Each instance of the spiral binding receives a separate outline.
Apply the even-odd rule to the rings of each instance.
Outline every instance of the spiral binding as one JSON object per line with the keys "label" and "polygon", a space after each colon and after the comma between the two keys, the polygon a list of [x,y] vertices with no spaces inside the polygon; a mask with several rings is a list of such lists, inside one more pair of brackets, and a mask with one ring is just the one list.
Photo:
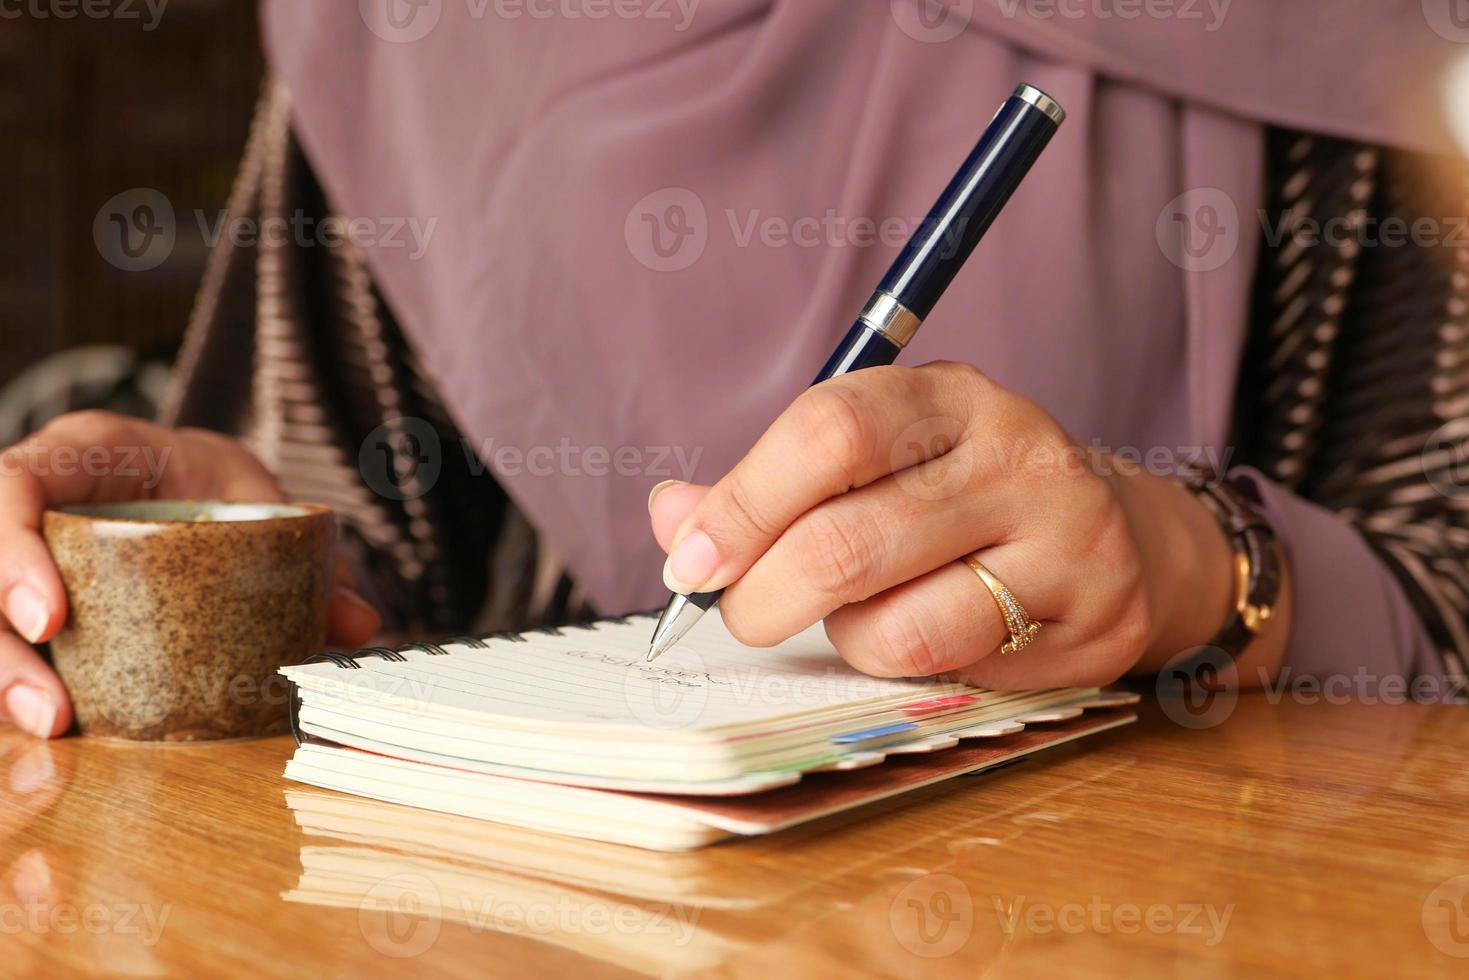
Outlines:
{"label": "spiral binding", "polygon": [[[350,653],[322,652],[308,656],[299,665],[329,662],[343,669],[361,669],[360,659],[374,657],[391,662],[406,662],[405,652],[421,652],[433,656],[451,656],[444,646],[457,645],[484,650],[492,640],[508,640],[512,642],[529,642],[527,635],[532,634],[564,636],[567,629],[589,630],[604,624],[625,624],[634,619],[658,617],[661,611],[650,611],[618,616],[605,617],[555,626],[546,626],[520,631],[493,631],[470,635],[449,637],[439,642],[415,641],[395,647],[366,647]],[[311,738],[300,730],[299,723],[300,700],[295,682],[291,682],[288,700],[288,711],[291,733],[298,747]]]}

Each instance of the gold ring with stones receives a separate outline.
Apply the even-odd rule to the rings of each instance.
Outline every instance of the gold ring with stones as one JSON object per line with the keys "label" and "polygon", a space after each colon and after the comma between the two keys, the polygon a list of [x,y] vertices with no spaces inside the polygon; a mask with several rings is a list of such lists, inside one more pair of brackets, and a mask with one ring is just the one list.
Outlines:
{"label": "gold ring with stones", "polygon": [[1030,619],[1023,606],[1009,589],[972,554],[962,560],[979,578],[991,594],[1003,617],[1010,637],[1001,647],[1001,652],[1007,654],[1018,652],[1031,644],[1041,627],[1040,623]]}

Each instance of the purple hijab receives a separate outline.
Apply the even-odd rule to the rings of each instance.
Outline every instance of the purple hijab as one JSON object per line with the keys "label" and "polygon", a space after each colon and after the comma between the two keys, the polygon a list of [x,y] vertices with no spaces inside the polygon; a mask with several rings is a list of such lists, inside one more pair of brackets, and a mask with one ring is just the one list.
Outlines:
{"label": "purple hijab", "polygon": [[[356,4],[268,0],[264,16],[270,59],[295,98],[298,133],[337,211],[388,227],[409,218],[420,230],[368,248],[371,269],[466,435],[604,611],[660,604],[662,556],[646,526],[648,488],[667,477],[715,481],[808,381],[996,108],[1020,80],[1042,87],[1068,109],[1067,123],[906,355],[907,364],[940,358],[968,361],[1050,410],[1083,443],[1171,455],[1204,447],[1222,461],[1260,229],[1264,126],[1274,124],[1413,148],[1449,150],[1437,106],[1439,69],[1468,53],[1418,0],[1089,3],[965,0],[931,8],[922,0],[420,0],[364,0]],[[1369,656],[1404,671],[1427,664],[1427,641],[1397,585],[1350,526],[1275,487],[1265,490],[1296,567],[1298,669]]]}

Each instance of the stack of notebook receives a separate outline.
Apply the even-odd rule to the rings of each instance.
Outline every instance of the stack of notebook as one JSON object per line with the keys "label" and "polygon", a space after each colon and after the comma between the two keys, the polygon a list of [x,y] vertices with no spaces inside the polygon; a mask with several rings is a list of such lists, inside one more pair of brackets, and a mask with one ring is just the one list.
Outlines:
{"label": "stack of notebook", "polygon": [[661,850],[685,850],[736,835],[764,834],[960,774],[999,765],[1042,748],[1130,722],[1131,695],[1072,689],[1002,694],[947,680],[886,680],[867,677],[846,666],[818,626],[772,649],[746,648],[726,632],[717,616],[707,616],[678,648],[652,664],[642,662],[653,620],[637,617],[539,633],[486,636],[322,656],[317,662],[283,669],[300,698],[294,721],[302,743],[286,768],[286,777],[319,787],[527,828]]}

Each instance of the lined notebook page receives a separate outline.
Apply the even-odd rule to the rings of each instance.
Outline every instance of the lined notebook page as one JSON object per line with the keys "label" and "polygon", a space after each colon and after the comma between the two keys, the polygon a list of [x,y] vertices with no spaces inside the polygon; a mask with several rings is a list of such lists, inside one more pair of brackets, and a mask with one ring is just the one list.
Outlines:
{"label": "lined notebook page", "polygon": [[492,720],[495,724],[528,729],[624,726],[693,732],[763,726],[775,719],[843,713],[843,709],[905,702],[976,690],[950,681],[873,679],[845,665],[818,625],[771,650],[746,647],[729,634],[718,615],[705,616],[680,646],[650,665],[643,662],[654,621],[645,617],[566,630],[561,634],[527,633],[522,641],[492,639],[484,650],[461,645],[446,646],[448,657],[408,650],[403,664],[366,656],[356,671],[328,663],[283,668],[281,672],[301,688],[304,702],[327,705],[340,701],[372,704],[417,714]]}

